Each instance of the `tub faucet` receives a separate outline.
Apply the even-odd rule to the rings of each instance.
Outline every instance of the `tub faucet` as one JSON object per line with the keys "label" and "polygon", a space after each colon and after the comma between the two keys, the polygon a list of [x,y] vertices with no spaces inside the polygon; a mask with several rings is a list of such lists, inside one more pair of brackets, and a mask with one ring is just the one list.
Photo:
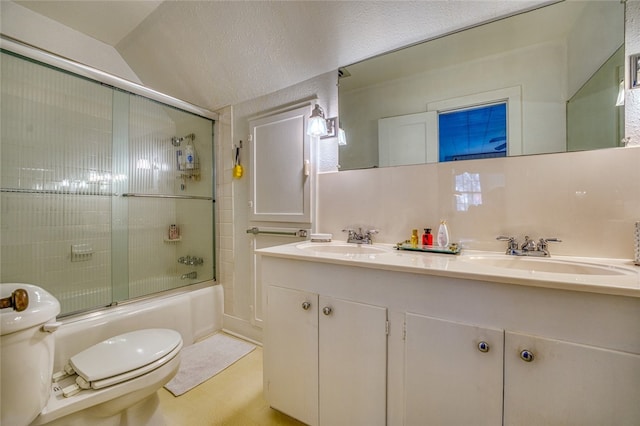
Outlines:
{"label": "tub faucet", "polygon": [[197,277],[197,271],[193,271],[188,273],[182,274],[180,278],[183,280],[186,279],[196,279]]}
{"label": "tub faucet", "polygon": [[373,244],[373,235],[379,232],[374,229],[367,230],[363,232],[361,226],[357,231],[353,229],[349,228],[341,230],[344,232],[348,232],[347,243],[366,244]]}

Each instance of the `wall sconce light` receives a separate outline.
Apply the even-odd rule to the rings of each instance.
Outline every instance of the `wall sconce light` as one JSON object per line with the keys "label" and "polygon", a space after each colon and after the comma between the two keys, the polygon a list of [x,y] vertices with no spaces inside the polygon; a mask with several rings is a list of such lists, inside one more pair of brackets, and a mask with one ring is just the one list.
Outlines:
{"label": "wall sconce light", "polygon": [[319,137],[322,139],[334,137],[336,136],[337,129],[336,122],[337,121],[336,116],[325,120],[324,112],[318,104],[315,104],[314,108],[308,120],[307,127],[307,134],[310,136]]}
{"label": "wall sconce light", "polygon": [[615,106],[624,106],[625,100],[625,91],[624,80],[622,80],[619,85],[619,90],[616,103]]}
{"label": "wall sconce light", "polygon": [[338,145],[341,146],[345,146],[347,145],[346,136],[344,129],[340,128],[338,128]]}

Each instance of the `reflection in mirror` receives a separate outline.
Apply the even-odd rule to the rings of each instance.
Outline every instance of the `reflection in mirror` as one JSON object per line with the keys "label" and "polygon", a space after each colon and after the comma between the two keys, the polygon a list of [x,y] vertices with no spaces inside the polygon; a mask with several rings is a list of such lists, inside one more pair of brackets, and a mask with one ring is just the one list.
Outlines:
{"label": "reflection in mirror", "polygon": [[339,146],[341,170],[509,156],[597,149],[620,146],[624,131],[624,106],[616,105],[620,83],[624,78],[624,4],[612,1],[565,1],[445,36],[341,68],[339,83],[340,128],[344,130],[347,144]]}

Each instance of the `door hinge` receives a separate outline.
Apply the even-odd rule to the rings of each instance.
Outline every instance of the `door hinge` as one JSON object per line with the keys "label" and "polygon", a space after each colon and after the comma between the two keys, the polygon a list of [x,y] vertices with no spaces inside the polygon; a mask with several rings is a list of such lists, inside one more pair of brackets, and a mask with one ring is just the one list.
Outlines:
{"label": "door hinge", "polygon": [[402,339],[405,340],[406,340],[406,320],[403,324],[403,328]]}
{"label": "door hinge", "polygon": [[386,335],[389,335],[390,331],[390,324],[388,320],[386,320],[385,327],[385,331]]}

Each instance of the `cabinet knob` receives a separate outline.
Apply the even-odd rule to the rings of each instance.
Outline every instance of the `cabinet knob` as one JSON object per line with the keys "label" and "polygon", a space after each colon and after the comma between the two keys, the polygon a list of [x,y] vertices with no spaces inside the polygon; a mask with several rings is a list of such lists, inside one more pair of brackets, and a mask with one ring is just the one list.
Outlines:
{"label": "cabinet knob", "polygon": [[323,310],[324,315],[328,315],[327,316],[331,314],[332,312],[332,308],[327,306],[328,307],[324,307]]}
{"label": "cabinet knob", "polygon": [[487,342],[483,341],[482,341],[478,343],[478,350],[481,352],[485,352],[483,353],[489,352],[490,348],[489,344]]}
{"label": "cabinet knob", "polygon": [[311,306],[311,303],[307,301],[306,301],[302,303],[302,309],[305,310],[309,310]]}
{"label": "cabinet knob", "polygon": [[521,351],[520,356],[521,359],[526,362],[532,362],[534,359],[534,354],[530,351],[525,349]]}

